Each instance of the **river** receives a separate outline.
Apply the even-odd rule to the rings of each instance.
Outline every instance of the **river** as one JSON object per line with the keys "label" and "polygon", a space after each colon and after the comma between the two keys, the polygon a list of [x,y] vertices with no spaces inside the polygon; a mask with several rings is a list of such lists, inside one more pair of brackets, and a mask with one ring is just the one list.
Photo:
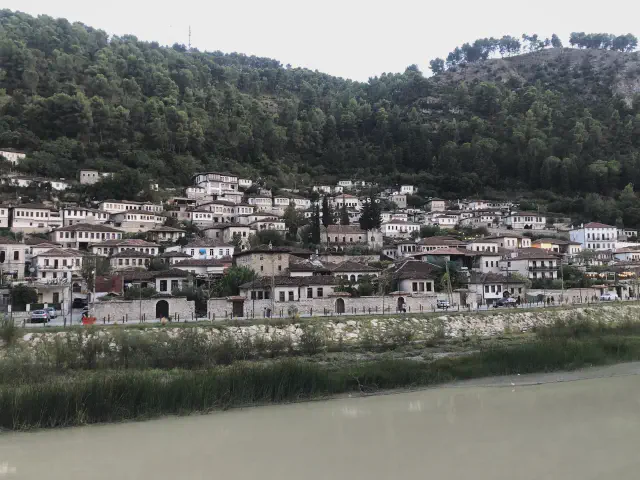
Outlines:
{"label": "river", "polygon": [[308,480],[363,479],[513,480],[554,479],[562,480],[637,479],[640,471],[640,379],[637,367],[621,367],[623,376],[609,376],[610,370],[601,369],[585,375],[602,377],[527,386],[528,382],[584,379],[576,374],[491,379],[414,392],[233,410],[205,415],[165,418],[151,421],[18,433],[0,434],[0,478],[21,479],[151,479],[155,480],[210,479]]}

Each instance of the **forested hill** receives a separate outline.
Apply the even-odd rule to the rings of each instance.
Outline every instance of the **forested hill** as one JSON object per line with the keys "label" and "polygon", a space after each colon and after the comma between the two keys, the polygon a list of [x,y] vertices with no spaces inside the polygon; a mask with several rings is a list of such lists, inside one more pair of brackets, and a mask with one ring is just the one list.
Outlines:
{"label": "forested hill", "polygon": [[[37,18],[5,10],[0,12],[0,144],[30,152],[24,167],[28,172],[54,177],[75,177],[80,167],[90,166],[110,172],[133,167],[167,185],[186,185],[192,173],[199,170],[232,170],[244,175],[260,176],[285,184],[335,180],[336,176],[389,181],[411,181],[425,192],[446,196],[477,195],[493,190],[530,191],[542,189],[577,198],[591,192],[615,199],[627,183],[640,184],[640,63],[638,54],[591,49],[546,48],[542,43],[540,52],[458,65],[428,79],[413,66],[401,74],[384,74],[363,84],[312,71],[282,66],[278,61],[235,54],[204,53],[177,45],[167,47],[137,40],[134,36],[110,37],[103,31],[80,24],[43,16]],[[584,203],[559,202],[569,209],[588,210]],[[606,214],[617,218],[621,209]]]}

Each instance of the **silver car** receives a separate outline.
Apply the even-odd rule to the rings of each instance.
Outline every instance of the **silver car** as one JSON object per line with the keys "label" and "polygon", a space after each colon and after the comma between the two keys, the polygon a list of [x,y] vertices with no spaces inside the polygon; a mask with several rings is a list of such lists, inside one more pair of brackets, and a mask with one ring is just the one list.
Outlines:
{"label": "silver car", "polygon": [[30,319],[31,323],[47,323],[51,320],[50,319],[49,313],[45,310],[35,310],[31,312],[31,314]]}
{"label": "silver car", "polygon": [[57,312],[55,308],[51,307],[48,307],[44,309],[49,314],[49,318],[53,319],[57,318]]}

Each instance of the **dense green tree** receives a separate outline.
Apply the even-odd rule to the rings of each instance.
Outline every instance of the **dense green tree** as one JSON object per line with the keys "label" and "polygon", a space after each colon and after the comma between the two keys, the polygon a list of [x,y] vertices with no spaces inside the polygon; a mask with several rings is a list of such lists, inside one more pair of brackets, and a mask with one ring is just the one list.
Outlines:
{"label": "dense green tree", "polygon": [[349,214],[346,205],[347,204],[343,202],[342,206],[340,210],[340,224],[343,225],[349,225],[350,223]]}
{"label": "dense green tree", "polygon": [[334,215],[329,202],[327,194],[322,199],[322,223],[325,228],[334,223]]}
{"label": "dense green tree", "polygon": [[291,202],[284,212],[283,219],[288,232],[289,239],[295,241],[297,240],[299,228],[306,223],[304,216],[300,211],[295,208],[295,204]]}
{"label": "dense green tree", "polygon": [[212,286],[212,295],[218,297],[225,297],[239,294],[239,287],[243,284],[254,280],[257,276],[256,272],[247,267],[239,266],[233,266],[226,270],[225,275]]}

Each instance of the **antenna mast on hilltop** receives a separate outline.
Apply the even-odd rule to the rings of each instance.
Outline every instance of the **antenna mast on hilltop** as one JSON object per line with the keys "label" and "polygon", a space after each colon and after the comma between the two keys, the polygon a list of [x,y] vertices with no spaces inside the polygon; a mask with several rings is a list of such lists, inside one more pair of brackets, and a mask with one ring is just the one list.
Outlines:
{"label": "antenna mast on hilltop", "polygon": [[190,52],[191,48],[191,27],[189,24],[188,37],[188,49]]}

